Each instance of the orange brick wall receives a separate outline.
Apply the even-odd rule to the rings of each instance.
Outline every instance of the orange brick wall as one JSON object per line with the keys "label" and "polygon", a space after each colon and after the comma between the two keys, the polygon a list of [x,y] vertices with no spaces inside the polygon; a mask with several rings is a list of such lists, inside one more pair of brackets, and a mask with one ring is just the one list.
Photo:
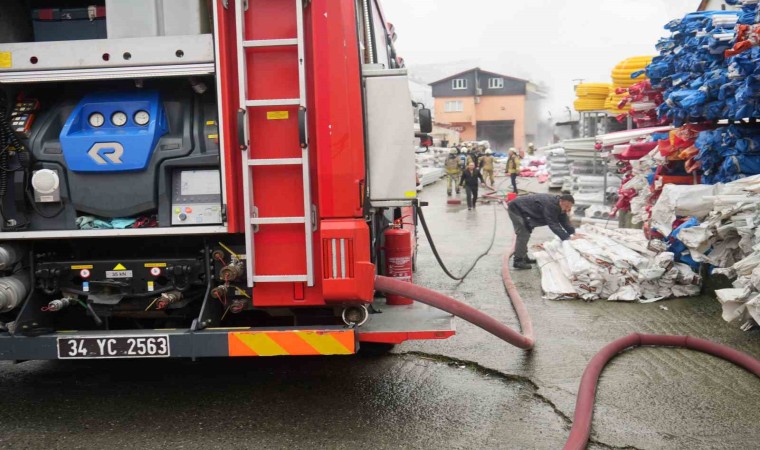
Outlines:
{"label": "orange brick wall", "polygon": [[[507,120],[514,120],[514,134],[516,147],[526,148],[525,135],[525,95],[517,96],[482,96],[479,103],[475,105],[475,99],[471,97],[443,97],[435,99],[435,118],[437,122],[446,123],[457,126],[464,127],[464,131],[460,131],[460,139],[464,141],[476,139],[476,125],[478,121]],[[463,112],[445,112],[445,105],[447,101],[463,101]]]}

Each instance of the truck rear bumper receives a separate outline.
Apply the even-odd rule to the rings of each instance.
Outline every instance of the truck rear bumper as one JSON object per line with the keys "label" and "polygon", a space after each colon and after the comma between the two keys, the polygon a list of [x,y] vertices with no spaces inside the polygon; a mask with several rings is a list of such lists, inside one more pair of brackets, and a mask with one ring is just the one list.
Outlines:
{"label": "truck rear bumper", "polygon": [[351,355],[359,350],[361,342],[398,344],[407,340],[444,339],[455,334],[451,315],[421,304],[404,306],[380,306],[381,313],[371,314],[367,323],[357,329],[338,326],[327,327],[231,328],[211,328],[202,330],[174,329],[99,331],[64,331],[36,336],[11,335],[7,333],[0,333],[0,360],[104,359],[127,358],[190,358],[215,357],[327,355]]}
{"label": "truck rear bumper", "polygon": [[368,322],[357,330],[360,342],[366,342],[399,344],[407,340],[445,339],[456,334],[452,315],[420,303],[416,302],[414,304],[394,306],[388,305],[376,305],[375,309],[380,310],[381,314],[371,314]]}

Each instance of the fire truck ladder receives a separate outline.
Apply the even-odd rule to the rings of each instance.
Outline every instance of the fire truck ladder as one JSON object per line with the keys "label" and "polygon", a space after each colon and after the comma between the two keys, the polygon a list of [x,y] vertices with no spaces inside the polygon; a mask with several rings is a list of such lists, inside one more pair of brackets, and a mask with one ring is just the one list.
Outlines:
{"label": "fire truck ladder", "polygon": [[[306,282],[309,287],[314,286],[314,273],[312,236],[314,223],[310,190],[309,155],[307,139],[306,100],[303,12],[303,0],[290,0],[295,3],[295,37],[267,39],[248,37],[257,33],[256,26],[250,26],[247,34],[246,25],[254,20],[252,14],[260,14],[259,21],[265,14],[270,23],[279,19],[289,23],[292,30],[292,4],[280,7],[289,0],[279,0],[277,2],[237,0],[235,4],[239,84],[239,95],[240,107],[238,121],[243,124],[240,147],[243,152],[243,178],[245,214],[248,219],[246,230],[247,279],[249,287],[256,283]],[[282,217],[260,217],[254,202],[254,169],[263,166],[297,166],[301,167],[303,187],[303,215]],[[255,263],[255,235],[261,226],[271,227],[292,225],[303,224],[305,252],[305,273],[285,274],[257,274]],[[278,108],[282,109],[298,107],[298,140],[300,147],[300,157],[292,157],[292,146],[279,151],[284,155],[272,157],[270,147],[267,157],[256,157],[263,150],[251,144],[251,120],[255,110]],[[267,71],[266,64],[260,60],[255,64],[250,52],[254,51],[267,52],[294,48],[297,54],[298,88],[297,96],[290,98],[265,99],[249,97],[249,73],[254,83]],[[276,126],[276,119],[255,123],[256,136],[277,131],[266,128]],[[287,117],[284,111],[270,111],[266,114],[282,114]],[[276,16],[272,16],[272,5],[280,11]],[[283,10],[290,16],[282,19]]]}

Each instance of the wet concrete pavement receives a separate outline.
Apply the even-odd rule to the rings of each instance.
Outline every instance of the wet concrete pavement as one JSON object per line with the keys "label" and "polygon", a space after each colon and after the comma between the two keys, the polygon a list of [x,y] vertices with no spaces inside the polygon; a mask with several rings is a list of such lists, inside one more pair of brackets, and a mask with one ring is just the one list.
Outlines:
{"label": "wet concrete pavement", "polygon": [[[496,371],[529,379],[538,387],[537,394],[554,405],[562,416],[571,418],[580,377],[588,360],[608,342],[634,332],[661,334],[683,334],[717,341],[760,358],[760,331],[743,332],[722,321],[720,304],[710,296],[670,300],[649,304],[613,302],[549,301],[541,298],[539,269],[514,271],[513,278],[532,316],[537,342],[535,350],[529,353],[505,345],[474,326],[458,321],[458,336],[447,341],[408,343],[398,350],[440,354],[462,360],[467,360]],[[760,379],[721,360],[686,350],[645,348],[631,351],[615,359],[603,373],[597,397],[592,438],[596,441],[615,447],[660,448],[756,448],[760,439]],[[496,247],[480,263],[477,269],[461,285],[445,277],[425,245],[421,246],[416,282],[437,290],[446,291],[514,327],[518,324],[502,286],[500,275],[503,253],[512,241],[511,224],[504,210],[498,210]],[[439,250],[454,272],[465,269],[471,259],[487,247],[492,231],[493,207],[484,205],[471,212],[464,207],[446,206],[443,187],[435,185],[428,187],[422,197],[431,201],[425,213]],[[553,236],[547,227],[534,231],[531,243],[538,243]],[[520,179],[519,187],[534,191],[544,191],[534,180]],[[527,425],[523,433],[533,433],[537,430]]]}
{"label": "wet concrete pavement", "polygon": [[[760,357],[760,331],[743,332],[721,320],[719,303],[708,297],[667,301],[649,305],[605,302],[552,302],[541,299],[538,269],[513,274],[532,315],[539,345],[530,353],[512,348],[472,325],[457,320],[458,335],[448,340],[405,343],[387,357],[306,358],[182,361],[30,362],[18,365],[0,363],[0,448],[522,448],[557,449],[567,437],[578,384],[587,361],[609,341],[633,332],[685,334],[711,339]],[[603,374],[595,412],[592,448],[755,448],[760,439],[760,380],[723,361],[685,350],[637,349],[616,358]],[[444,277],[425,242],[420,243],[417,283],[449,293],[517,328],[517,323],[499,277],[503,251],[511,241],[510,221],[502,210],[497,210],[497,243],[466,281],[459,283]],[[441,182],[426,188],[421,197],[431,204],[424,210],[439,250],[454,272],[462,269],[489,244],[495,208],[483,204],[474,211],[446,205],[445,188]],[[536,241],[549,235],[540,228],[535,234]],[[536,188],[532,181],[521,181],[527,188]]]}

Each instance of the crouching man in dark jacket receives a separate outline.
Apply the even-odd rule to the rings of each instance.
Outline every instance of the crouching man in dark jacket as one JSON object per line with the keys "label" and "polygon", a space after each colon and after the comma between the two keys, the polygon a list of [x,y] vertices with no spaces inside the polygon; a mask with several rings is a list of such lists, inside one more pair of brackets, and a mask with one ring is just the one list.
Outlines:
{"label": "crouching man in dark jacket", "polygon": [[530,264],[536,262],[527,256],[527,245],[533,229],[539,226],[548,226],[561,240],[574,239],[584,236],[575,233],[575,229],[570,223],[568,215],[574,204],[574,199],[572,195],[532,194],[516,198],[508,204],[508,210],[516,235],[516,242],[514,256],[513,267],[519,270],[531,268]]}

